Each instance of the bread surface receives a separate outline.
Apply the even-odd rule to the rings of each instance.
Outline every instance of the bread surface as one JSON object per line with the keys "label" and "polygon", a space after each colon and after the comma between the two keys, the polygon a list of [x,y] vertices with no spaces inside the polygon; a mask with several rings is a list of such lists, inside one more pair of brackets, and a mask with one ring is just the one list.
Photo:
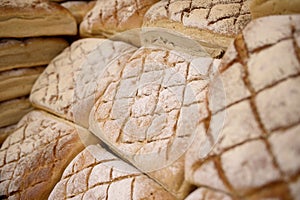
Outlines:
{"label": "bread surface", "polygon": [[50,61],[68,46],[68,42],[61,38],[30,38],[28,39],[4,39],[0,40],[0,72],[3,71],[16,68],[29,67],[33,67],[37,66],[46,65],[50,63]]}
{"label": "bread surface", "polygon": [[[198,186],[205,186],[229,194],[235,198],[249,199],[254,200],[268,198],[295,199],[299,197],[296,191],[299,186],[300,164],[299,159],[299,144],[300,138],[298,134],[300,125],[299,110],[300,91],[298,87],[300,83],[299,72],[300,68],[299,55],[299,30],[300,15],[273,16],[257,19],[245,27],[242,34],[238,36],[225,54],[219,68],[220,72],[211,83],[209,90],[217,101],[209,101],[211,114],[209,127],[203,124],[186,156],[185,165],[186,169],[185,174],[188,181]],[[218,92],[219,88],[215,81],[222,80],[223,94]],[[204,147],[211,148],[211,153],[203,154]],[[227,100],[223,102],[218,101],[223,98]]]}
{"label": "bread surface", "polygon": [[0,38],[19,38],[41,36],[69,35],[76,35],[77,29],[76,20],[68,10],[56,3],[50,2],[46,0],[3,0],[0,4]]}

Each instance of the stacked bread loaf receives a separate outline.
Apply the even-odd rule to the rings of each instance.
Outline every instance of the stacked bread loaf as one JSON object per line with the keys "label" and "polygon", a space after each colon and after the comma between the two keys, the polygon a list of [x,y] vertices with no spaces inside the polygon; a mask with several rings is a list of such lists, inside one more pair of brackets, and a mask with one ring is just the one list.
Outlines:
{"label": "stacked bread loaf", "polygon": [[[283,4],[284,1],[266,0],[257,1],[253,0],[141,0],[137,1],[121,0],[114,1],[98,0],[93,8],[90,2],[64,2],[60,4],[70,10],[76,18],[81,37],[90,37],[75,41],[58,55],[42,64],[36,64],[36,59],[51,53],[42,51],[39,45],[28,47],[25,51],[20,47],[12,49],[10,54],[0,48],[0,54],[9,55],[3,58],[3,78],[13,73],[14,81],[4,80],[1,86],[11,88],[0,93],[2,98],[11,99],[28,95],[15,84],[22,83],[34,74],[37,79],[31,89],[29,100],[35,110],[29,112],[13,127],[4,127],[3,132],[9,135],[0,149],[0,199],[125,199],[129,199],[246,200],[281,199],[286,200],[298,200],[300,196],[300,88],[300,16],[293,7],[298,1]],[[44,23],[48,34],[26,35],[31,32],[25,28],[22,42],[34,40],[59,40],[49,33],[53,24],[56,30],[71,30],[67,23],[70,13],[60,6],[59,12],[51,7],[58,4],[39,0],[13,1],[2,3],[9,9],[17,5],[25,11],[35,8],[42,14],[47,6],[45,17],[26,17],[26,13],[16,17],[6,17],[3,23],[8,29],[2,32],[4,38],[21,37],[7,31],[13,25],[18,26],[19,36],[23,30],[22,19],[32,19],[35,27]],[[55,22],[62,12],[67,13],[61,22]],[[41,56],[24,56],[27,50]],[[18,108],[5,100],[6,107]],[[75,18],[71,16],[72,24],[76,27]],[[46,69],[34,67],[46,64]],[[7,117],[0,121],[4,123],[12,117]],[[12,111],[5,116],[16,116]],[[20,70],[31,69],[27,74]],[[48,16],[53,12],[57,17]]]}
{"label": "stacked bread loaf", "polygon": [[48,63],[66,47],[68,46],[68,42],[60,36],[65,35],[75,35],[77,31],[75,21],[72,15],[65,9],[58,4],[45,1],[29,0],[25,0],[7,1],[5,0],[0,2],[0,10],[1,14],[0,19],[0,77],[0,108],[1,112],[0,117],[0,132],[1,143],[8,133],[7,130],[11,130],[6,126],[10,126],[18,122],[24,114],[28,113],[32,108],[28,98],[32,85]]}

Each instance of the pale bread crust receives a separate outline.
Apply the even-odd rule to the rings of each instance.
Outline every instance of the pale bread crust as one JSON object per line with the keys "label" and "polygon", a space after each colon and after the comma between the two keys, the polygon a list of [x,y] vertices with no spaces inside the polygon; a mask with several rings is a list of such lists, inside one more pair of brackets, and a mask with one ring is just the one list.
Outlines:
{"label": "pale bread crust", "polygon": [[250,8],[251,14],[253,18],[257,18],[272,15],[280,15],[295,14],[299,14],[300,12],[300,1],[298,0],[252,0],[250,6]]}
{"label": "pale bread crust", "polygon": [[50,2],[43,0],[5,0],[0,3],[0,38],[17,38],[30,37],[43,36],[66,35],[76,35],[77,31],[77,27],[75,19],[69,11],[56,3]]}
{"label": "pale bread crust", "polygon": [[80,35],[84,37],[109,37],[117,33],[141,27],[143,20],[144,15],[151,5],[159,1],[157,0],[118,0],[114,1],[108,0],[97,0],[95,5],[92,10],[87,13],[83,21],[80,26]]}
{"label": "pale bread crust", "polygon": [[32,110],[33,110],[33,108],[27,97],[23,97],[21,98],[5,101],[0,103],[0,127],[3,127],[11,125],[16,123],[26,114]]}
{"label": "pale bread crust", "polygon": [[43,71],[46,67],[33,67],[31,68],[26,68],[10,70],[2,72],[0,72],[0,102],[3,101],[8,100],[19,97],[29,95],[31,90],[34,83],[38,77]]}
{"label": "pale bread crust", "polygon": [[191,185],[186,182],[184,176],[184,154],[186,149],[193,137],[199,122],[203,121],[207,117],[206,98],[208,81],[207,77],[213,63],[213,58],[201,58],[192,66],[193,57],[174,51],[156,48],[145,48],[141,47],[125,62],[113,62],[106,68],[116,73],[105,73],[99,77],[101,89],[99,89],[99,94],[90,115],[90,130],[101,139],[115,152],[157,181],[175,196],[180,199],[184,198],[192,189]]}
{"label": "pale bread crust", "polygon": [[121,42],[114,42],[109,40],[90,38],[89,38],[76,41],[69,47],[64,50],[61,54],[54,58],[35,83],[31,91],[30,99],[34,106],[48,111],[63,118],[73,121],[81,126],[88,127],[88,122],[89,112],[94,102],[99,77],[103,70],[109,62],[127,53],[134,51],[136,48],[128,44]]}
{"label": "pale bread crust", "polygon": [[0,40],[0,72],[3,71],[15,68],[30,67],[45,65],[49,64],[52,59],[56,56],[68,46],[68,42],[61,38],[31,38],[27,39],[4,39]]}
{"label": "pale bread crust", "polygon": [[189,196],[184,199],[186,200],[234,200],[230,196],[224,193],[205,188],[198,188],[190,194],[189,195]]}
{"label": "pale bread crust", "polygon": [[96,2],[97,1],[68,1],[61,3],[61,7],[62,6],[69,10],[75,18],[78,25],[79,24],[82,22],[82,21],[84,17],[87,13],[89,11],[93,8]]}
{"label": "pale bread crust", "polygon": [[68,164],[84,147],[80,139],[92,137],[87,130],[63,120],[55,117],[42,111],[32,111],[22,118],[18,124],[16,129],[4,142],[0,150],[0,169],[1,173],[0,182],[0,193],[1,197],[6,198],[18,199],[22,198],[27,199],[47,199],[54,186],[59,180],[64,170]]}
{"label": "pale bread crust", "polygon": [[75,198],[92,199],[119,199],[121,198],[130,200],[153,199],[175,200],[175,198],[154,181],[136,169],[110,153],[98,145],[92,145],[87,147],[74,158],[64,171],[61,180],[56,185],[49,197],[49,200],[63,199],[71,197]]}
{"label": "pale bread crust", "polygon": [[[296,180],[300,178],[299,146],[300,138],[299,134],[300,120],[300,91],[299,87],[300,81],[300,56],[299,52],[300,30],[300,15],[288,15],[284,16],[272,16],[258,19],[251,22],[245,27],[242,34],[237,37],[225,54],[219,68],[220,72],[215,79],[222,79],[226,96],[226,103],[218,106],[212,111],[211,123],[222,115],[226,115],[223,121],[216,121],[224,124],[217,139],[212,136],[217,130],[212,126],[207,132],[204,125],[187,154],[185,165],[185,174],[188,181],[200,187],[204,186],[228,193],[234,197],[255,200],[272,198],[289,199],[297,199],[297,192],[288,188],[296,188],[300,185]],[[209,155],[201,155],[201,148],[204,144],[213,148]],[[210,91],[214,93],[213,82]]]}
{"label": "pale bread crust", "polygon": [[180,1],[164,0],[159,2],[150,8],[145,15],[143,25],[143,27],[157,27],[170,29],[188,36],[197,41],[201,44],[212,57],[220,57],[225,50],[226,50],[230,43],[251,19],[249,7],[249,0],[203,0],[194,0],[190,1],[186,0]]}

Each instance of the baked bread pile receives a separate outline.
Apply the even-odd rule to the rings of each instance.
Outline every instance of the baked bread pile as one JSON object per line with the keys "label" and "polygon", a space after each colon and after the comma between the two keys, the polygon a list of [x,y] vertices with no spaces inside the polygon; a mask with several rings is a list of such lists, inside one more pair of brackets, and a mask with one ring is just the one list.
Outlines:
{"label": "baked bread pile", "polygon": [[[13,124],[10,120],[22,113],[16,109],[24,105],[14,101],[25,101],[30,108],[16,125],[3,128],[2,132],[9,135],[2,145],[0,151],[0,199],[137,199],[236,200],[256,200],[271,199],[298,200],[300,196],[300,43],[300,15],[293,5],[297,5],[297,0],[289,2],[270,0],[191,0],[146,0],[132,1],[126,0],[86,2],[60,2],[62,6],[48,1],[33,0],[19,1],[4,1],[3,6],[23,6],[22,13],[33,7],[40,9],[38,13],[43,17],[26,18],[26,13],[16,17],[3,17],[3,25],[9,28],[1,33],[18,26],[18,34],[30,32],[21,25],[23,20],[36,26],[46,23],[39,20],[47,19],[47,26],[56,26],[55,31],[70,31],[67,21],[72,18],[72,24],[79,29],[79,38],[67,47],[65,40],[42,35],[23,36],[27,39],[2,39],[8,43],[1,50],[3,69],[0,75],[0,88],[10,88],[0,93],[6,109],[0,110],[5,116],[0,123]],[[61,47],[46,63],[38,63],[37,59],[50,55],[49,48],[59,44],[43,49],[41,43],[46,45],[49,40],[60,41]],[[30,40],[32,45],[15,46],[16,41],[25,43]],[[27,57],[28,52],[36,54]],[[48,13],[57,15],[55,19]],[[28,90],[20,90],[21,85]]]}
{"label": "baked bread pile", "polygon": [[6,131],[11,129],[6,126],[10,126],[18,122],[24,114],[28,113],[32,108],[28,98],[32,85],[48,63],[65,48],[68,46],[68,42],[60,36],[65,35],[75,35],[77,31],[74,17],[65,9],[57,4],[41,0],[4,0],[0,2],[0,78],[0,108],[1,112],[0,117],[0,142],[1,144],[9,132]]}

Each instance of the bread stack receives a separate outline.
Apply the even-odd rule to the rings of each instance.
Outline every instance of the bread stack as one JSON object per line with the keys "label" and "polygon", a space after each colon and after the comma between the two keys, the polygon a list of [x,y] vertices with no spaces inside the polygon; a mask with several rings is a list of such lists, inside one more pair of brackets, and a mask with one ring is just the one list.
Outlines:
{"label": "bread stack", "polygon": [[[268,1],[232,0],[191,1],[179,0],[160,1],[153,5],[154,1],[135,1],[133,6],[129,6],[128,0],[117,0],[111,6],[105,1],[97,1],[95,6],[85,17],[79,28],[89,37],[103,37],[118,36],[110,39],[90,38],[80,39],[74,42],[51,61],[34,83],[29,98],[35,110],[28,113],[18,122],[14,130],[6,127],[5,132],[12,132],[5,141],[0,150],[0,197],[4,199],[157,199],[215,200],[254,200],[271,199],[298,200],[300,196],[300,88],[300,17],[286,4],[288,11],[277,11],[279,1],[273,1],[270,9]],[[134,43],[126,30],[142,26]],[[250,15],[261,8],[265,11],[254,21]]]}
{"label": "bread stack", "polygon": [[0,58],[0,108],[1,112],[0,117],[0,139],[0,143],[2,143],[7,134],[8,127],[18,122],[24,114],[28,113],[32,108],[28,98],[30,92],[33,84],[48,63],[68,45],[67,41],[60,36],[65,35],[75,35],[77,31],[75,20],[69,12],[58,4],[45,1],[29,0],[24,1],[22,0],[5,0],[0,3]]}

